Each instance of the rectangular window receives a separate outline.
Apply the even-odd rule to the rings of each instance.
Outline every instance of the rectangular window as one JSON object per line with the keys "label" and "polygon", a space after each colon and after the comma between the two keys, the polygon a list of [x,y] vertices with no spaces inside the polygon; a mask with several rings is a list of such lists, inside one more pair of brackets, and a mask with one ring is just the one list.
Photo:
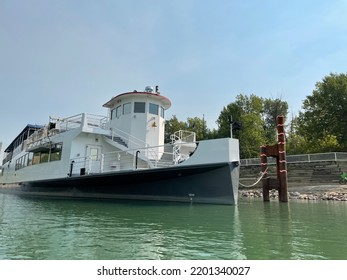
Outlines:
{"label": "rectangular window", "polygon": [[51,150],[50,157],[49,161],[56,161],[61,160],[62,153],[63,143],[57,143],[53,145]]}
{"label": "rectangular window", "polygon": [[121,106],[118,106],[116,109],[116,116],[118,119],[121,115]]}
{"label": "rectangular window", "polygon": [[131,103],[126,103],[124,104],[123,105],[123,115],[128,114],[132,113],[131,112]]}
{"label": "rectangular window", "polygon": [[145,113],[145,107],[146,103],[144,102],[135,102],[134,105],[134,113]]}
{"label": "rectangular window", "polygon": [[164,112],[165,110],[161,105],[160,110],[160,115],[163,119],[164,117]]}
{"label": "rectangular window", "polygon": [[56,161],[61,160],[61,151],[57,151],[59,152],[52,152],[50,156],[50,161]]}
{"label": "rectangular window", "polygon": [[20,159],[17,159],[16,162],[15,166],[15,170],[21,169],[20,168]]}
{"label": "rectangular window", "polygon": [[98,160],[98,148],[90,148],[90,159],[94,161]]}
{"label": "rectangular window", "polygon": [[32,165],[33,158],[33,154],[31,151],[29,154],[28,162],[28,166]]}
{"label": "rectangular window", "polygon": [[153,114],[158,115],[159,105],[151,103],[149,105],[149,113]]}
{"label": "rectangular window", "polygon": [[32,163],[32,165],[39,164],[40,162],[40,152],[35,152],[33,156]]}
{"label": "rectangular window", "polygon": [[111,110],[111,120],[115,118],[116,117],[115,113],[116,115],[116,109],[115,108]]}
{"label": "rectangular window", "polygon": [[26,167],[28,164],[28,154],[25,154],[23,157],[23,167]]}
{"label": "rectangular window", "polygon": [[50,155],[46,152],[42,153],[41,154],[40,163],[43,163],[48,162],[49,156]]}

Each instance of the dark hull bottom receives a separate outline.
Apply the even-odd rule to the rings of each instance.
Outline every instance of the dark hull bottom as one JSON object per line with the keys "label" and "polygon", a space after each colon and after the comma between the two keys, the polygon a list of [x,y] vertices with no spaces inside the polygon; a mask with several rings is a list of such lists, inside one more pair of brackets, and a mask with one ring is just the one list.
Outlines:
{"label": "dark hull bottom", "polygon": [[189,166],[181,166],[168,168],[130,171],[79,176],[50,180],[46,180],[26,182],[21,183],[16,186],[0,186],[1,191],[4,191],[22,195],[69,198],[117,199],[125,199],[148,200],[203,203],[222,204],[236,204],[238,192],[239,167],[232,163],[225,163],[221,164],[216,164]]}

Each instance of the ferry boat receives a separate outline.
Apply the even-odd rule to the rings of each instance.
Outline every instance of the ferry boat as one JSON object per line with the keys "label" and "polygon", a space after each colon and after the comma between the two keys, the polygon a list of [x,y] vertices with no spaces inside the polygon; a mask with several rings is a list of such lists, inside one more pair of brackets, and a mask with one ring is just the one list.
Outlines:
{"label": "ferry boat", "polygon": [[164,117],[165,111],[171,107],[171,101],[159,93],[158,88],[146,87],[145,91],[135,91],[122,93],[112,98],[103,105],[108,111],[107,117],[83,113],[65,118],[51,117],[45,126],[28,124],[24,128],[4,151],[4,158],[0,171],[0,191],[23,195],[68,198],[117,199],[131,199],[221,204],[236,204],[238,197],[239,173],[239,143],[237,139],[227,138],[197,141],[195,132],[181,130],[171,135],[169,143],[164,143],[165,121]]}

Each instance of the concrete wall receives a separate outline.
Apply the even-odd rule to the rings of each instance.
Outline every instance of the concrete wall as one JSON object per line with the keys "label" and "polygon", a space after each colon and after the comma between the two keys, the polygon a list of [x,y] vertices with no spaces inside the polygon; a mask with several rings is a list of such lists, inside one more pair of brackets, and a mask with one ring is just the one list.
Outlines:
{"label": "concrete wall", "polygon": [[[338,184],[339,176],[341,171],[347,172],[347,161],[322,161],[318,162],[287,163],[288,179],[288,186],[302,186],[334,184]],[[256,180],[261,170],[260,165],[244,166],[241,165],[240,172],[240,182],[245,185],[250,185],[257,181]],[[277,178],[276,169],[276,165],[268,165],[268,175],[273,178]],[[254,187],[262,187],[262,183],[261,181]]]}

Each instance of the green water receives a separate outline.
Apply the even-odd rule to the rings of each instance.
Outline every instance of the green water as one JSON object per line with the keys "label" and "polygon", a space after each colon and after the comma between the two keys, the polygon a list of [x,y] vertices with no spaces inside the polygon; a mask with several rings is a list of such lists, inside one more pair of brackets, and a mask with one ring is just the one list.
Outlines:
{"label": "green water", "polygon": [[329,202],[291,201],[285,204],[274,201],[265,204],[260,200],[248,200],[240,201],[238,206],[228,206],[146,202],[113,202],[82,200],[68,200],[25,198],[0,193],[0,259],[38,259],[42,260],[73,259],[124,259],[128,260],[141,259],[249,259],[253,260],[306,259],[347,259],[347,202]]}

